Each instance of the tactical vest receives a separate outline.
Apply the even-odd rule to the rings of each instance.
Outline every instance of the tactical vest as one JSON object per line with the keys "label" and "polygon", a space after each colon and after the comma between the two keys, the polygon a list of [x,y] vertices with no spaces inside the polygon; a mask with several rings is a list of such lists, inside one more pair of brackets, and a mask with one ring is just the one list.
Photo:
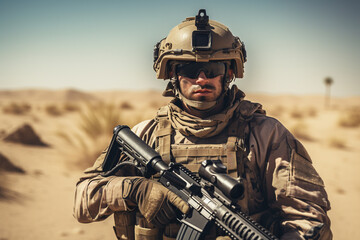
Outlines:
{"label": "tactical vest", "polygon": [[[201,162],[205,160],[221,160],[228,170],[228,174],[235,178],[241,177],[245,187],[244,197],[237,202],[241,207],[242,212],[249,215],[256,209],[256,213],[264,210],[264,200],[260,185],[260,181],[257,168],[255,163],[250,161],[248,157],[252,150],[244,145],[246,137],[245,130],[253,116],[247,116],[246,120],[244,119],[233,119],[224,131],[227,131],[227,142],[216,144],[209,143],[205,144],[191,144],[173,143],[173,136],[175,132],[168,117],[168,109],[166,105],[158,111],[156,119],[158,126],[154,133],[156,138],[155,143],[155,149],[161,156],[164,161],[168,163],[173,162],[180,163],[193,172],[198,172]],[[175,239],[180,225],[176,223],[167,225],[161,232],[153,226],[147,223],[146,226],[137,224],[135,227],[135,239],[161,239],[161,234],[164,240]],[[205,239],[215,239],[217,234],[213,229],[212,233],[208,235]],[[118,239],[134,239],[131,237],[127,238],[123,233],[121,238],[117,232]],[[137,217],[137,220],[132,220],[132,222],[145,222]]]}
{"label": "tactical vest", "polygon": [[168,163],[172,162],[181,163],[191,171],[194,172],[198,172],[200,165],[203,160],[221,160],[228,170],[228,174],[235,178],[243,173],[242,164],[240,164],[241,160],[246,154],[245,143],[244,145],[245,137],[245,129],[247,122],[245,121],[241,121],[232,122],[228,128],[228,137],[227,142],[220,144],[190,144],[172,143],[172,135],[175,133],[168,118],[167,109],[167,105],[158,111],[157,118],[159,127],[155,134],[156,134],[156,140],[155,149],[160,155],[164,161]]}
{"label": "tactical vest", "polygon": [[255,162],[250,161],[249,156],[252,152],[251,147],[245,146],[246,135],[245,130],[253,116],[248,116],[244,119],[233,119],[224,131],[227,131],[227,141],[220,144],[190,144],[172,143],[172,136],[175,130],[172,127],[167,115],[167,107],[165,106],[158,111],[157,119],[159,127],[156,133],[156,150],[161,156],[166,163],[173,162],[180,163],[193,172],[198,172],[201,162],[205,160],[221,160],[228,170],[228,174],[235,178],[241,177],[245,186],[245,197],[237,202],[241,207],[243,212],[247,214],[251,213],[253,209],[259,206],[253,206],[254,200],[257,204],[261,202],[260,191],[260,181],[257,167]]}

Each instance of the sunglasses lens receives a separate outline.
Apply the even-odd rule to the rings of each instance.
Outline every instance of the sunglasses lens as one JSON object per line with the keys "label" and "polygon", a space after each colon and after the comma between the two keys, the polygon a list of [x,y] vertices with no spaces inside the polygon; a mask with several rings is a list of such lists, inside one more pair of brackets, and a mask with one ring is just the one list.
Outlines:
{"label": "sunglasses lens", "polygon": [[213,78],[220,75],[224,75],[226,70],[225,63],[221,62],[209,62],[203,63],[192,62],[188,63],[178,64],[176,67],[176,73],[181,76],[194,79],[197,78],[202,70],[205,74],[207,78]]}

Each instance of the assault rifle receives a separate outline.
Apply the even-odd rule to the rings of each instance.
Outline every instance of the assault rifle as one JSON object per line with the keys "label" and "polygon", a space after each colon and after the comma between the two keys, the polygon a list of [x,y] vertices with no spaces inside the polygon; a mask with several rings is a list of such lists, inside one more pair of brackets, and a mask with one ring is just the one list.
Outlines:
{"label": "assault rifle", "polygon": [[[191,210],[185,215],[177,218],[182,224],[177,236],[176,240],[197,240],[203,237],[206,230],[215,224],[234,240],[264,240],[268,239],[275,240],[277,238],[264,228],[240,211],[239,206],[235,203],[243,194],[244,188],[242,183],[226,174],[226,168],[219,160],[215,161],[207,160],[203,161],[199,170],[199,177],[180,164],[169,163],[169,165],[164,162],[158,153],[144,142],[125,125],[120,125],[114,128],[114,133],[109,148],[102,166],[104,171],[104,176],[108,176],[113,174],[123,167],[129,164],[135,165],[141,172],[144,177],[149,177],[157,173],[160,175],[159,182],[187,202]],[[122,153],[128,156],[130,160],[122,161],[118,161]]]}

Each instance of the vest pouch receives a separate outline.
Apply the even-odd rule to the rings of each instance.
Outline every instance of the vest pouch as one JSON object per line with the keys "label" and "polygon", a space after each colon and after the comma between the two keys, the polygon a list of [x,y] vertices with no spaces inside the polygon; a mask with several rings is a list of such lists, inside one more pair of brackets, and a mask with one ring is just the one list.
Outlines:
{"label": "vest pouch", "polygon": [[225,144],[171,144],[171,150],[172,154],[176,163],[181,163],[192,172],[198,172],[199,168],[201,164],[204,160],[221,160],[225,166],[227,166],[226,153],[226,149]]}
{"label": "vest pouch", "polygon": [[157,240],[161,239],[161,237],[159,229],[155,227],[156,226],[151,223],[149,223],[138,211],[136,214],[136,224],[134,230],[135,236],[135,240]]}
{"label": "vest pouch", "polygon": [[140,227],[139,225],[135,225],[135,240],[158,240],[159,238],[159,230],[156,228],[152,228]]}
{"label": "vest pouch", "polygon": [[163,240],[175,240],[181,226],[180,223],[171,223],[167,225],[166,226],[164,230],[163,236]]}
{"label": "vest pouch", "polygon": [[135,216],[135,212],[114,212],[114,219],[115,223],[114,230],[116,236],[118,240],[134,240],[135,238],[134,234]]}
{"label": "vest pouch", "polygon": [[[167,225],[166,224],[163,235],[163,240],[175,240],[179,231],[181,224],[179,223],[171,223]],[[200,239],[207,240],[211,240],[218,239],[217,236],[217,231],[219,230],[217,227],[213,226],[210,227],[205,230],[206,234]],[[226,238],[226,240],[230,240],[230,238]]]}

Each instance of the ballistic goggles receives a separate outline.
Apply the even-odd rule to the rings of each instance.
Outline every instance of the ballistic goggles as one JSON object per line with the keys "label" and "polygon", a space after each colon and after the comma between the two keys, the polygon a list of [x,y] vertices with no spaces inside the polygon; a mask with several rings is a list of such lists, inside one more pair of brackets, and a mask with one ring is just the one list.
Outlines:
{"label": "ballistic goggles", "polygon": [[226,63],[224,62],[184,62],[186,63],[181,63],[176,65],[176,69],[175,70],[176,74],[185,77],[193,79],[196,79],[202,70],[204,72],[207,78],[212,78],[216,77],[220,75],[225,75],[226,69]]}

